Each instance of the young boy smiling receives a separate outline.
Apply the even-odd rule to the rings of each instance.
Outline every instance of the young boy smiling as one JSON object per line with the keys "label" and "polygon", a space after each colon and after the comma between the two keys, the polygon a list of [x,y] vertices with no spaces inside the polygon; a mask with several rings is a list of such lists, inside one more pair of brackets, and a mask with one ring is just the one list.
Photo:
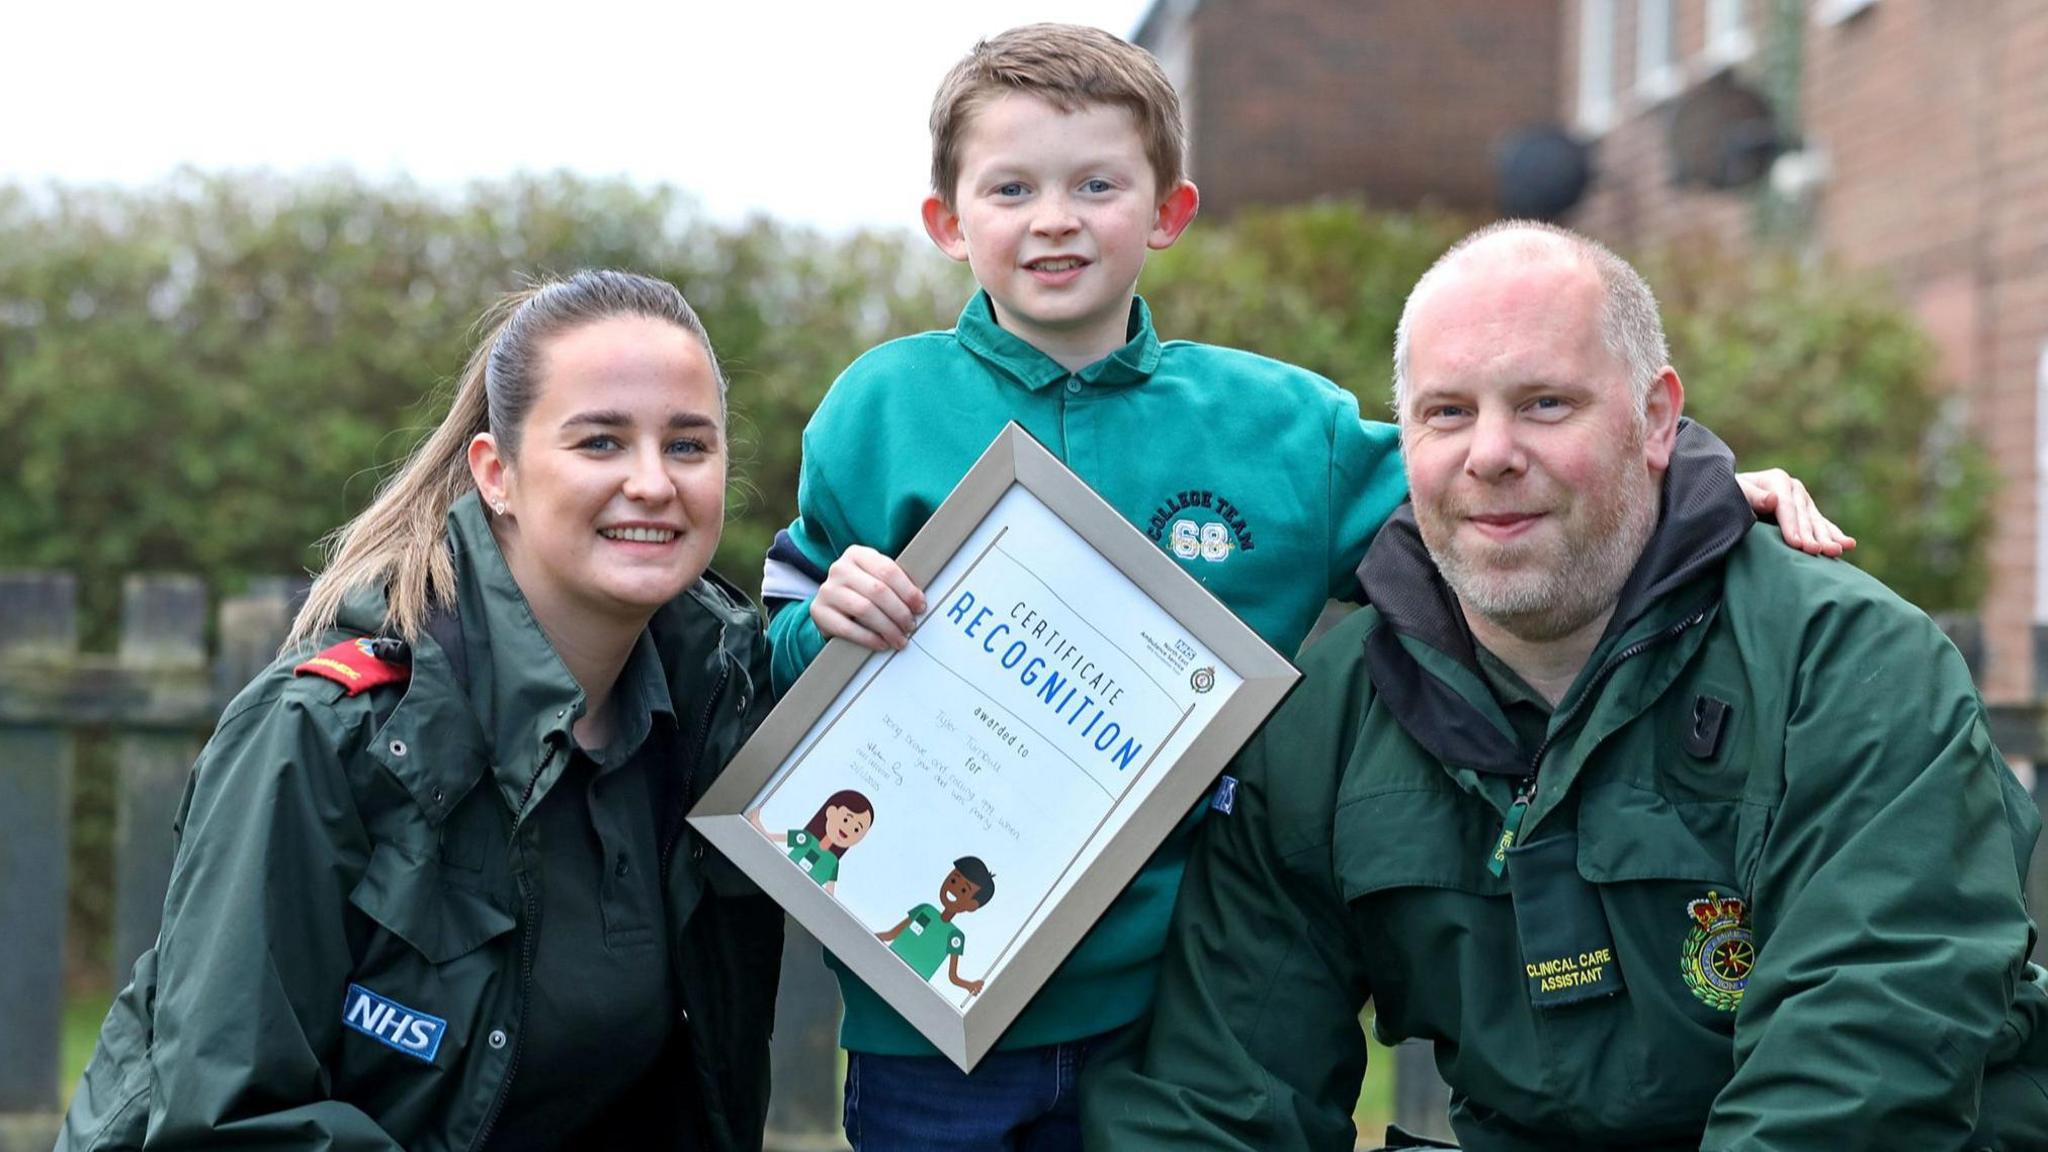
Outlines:
{"label": "young boy smiling", "polygon": [[[1406,495],[1394,426],[1362,422],[1354,397],[1310,372],[1242,351],[1158,338],[1135,285],[1149,250],[1171,247],[1196,215],[1199,194],[1184,175],[1179,99],[1151,55],[1095,28],[1035,24],[981,42],[943,81],[931,112],[933,193],[922,204],[925,229],[942,252],[968,263],[980,287],[953,329],[894,340],[862,356],[835,383],[805,430],[796,520],[777,538],[764,575],[776,686],[785,689],[833,635],[876,649],[903,646],[926,600],[892,559],[1009,420],[1018,422],[1280,652],[1295,653],[1329,598],[1358,599],[1355,570],[1373,534]],[[1146,1011],[1194,820],[1170,835],[971,1076],[960,1073],[866,986],[843,974],[847,1136],[860,1151],[1079,1148],[1074,1086],[1086,1056]],[[1803,504],[1804,491],[1779,472],[1787,534],[1839,552],[1838,533]],[[1757,487],[1752,499],[1767,509],[1778,496]]]}

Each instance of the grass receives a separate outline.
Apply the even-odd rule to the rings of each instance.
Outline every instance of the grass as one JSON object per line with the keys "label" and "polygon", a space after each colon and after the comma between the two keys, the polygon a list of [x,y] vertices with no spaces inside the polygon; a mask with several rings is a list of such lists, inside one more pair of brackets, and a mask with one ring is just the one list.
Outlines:
{"label": "grass", "polygon": [[61,1043],[62,1078],[60,1082],[66,1106],[92,1053],[112,996],[104,991],[80,995],[76,993],[68,997],[64,1008]]}
{"label": "grass", "polygon": [[1394,1065],[1391,1050],[1379,1044],[1370,1031],[1370,1011],[1360,1021],[1366,1029],[1369,1048],[1368,1068],[1359,1099],[1354,1109],[1354,1121],[1359,1131],[1359,1147],[1378,1147],[1382,1143],[1386,1126],[1392,1120],[1393,1106],[1392,1084]]}
{"label": "grass", "polygon": [[[62,1056],[62,1086],[66,1107],[93,1050],[112,995],[105,992],[74,994],[67,999],[63,1017]],[[1362,1147],[1377,1147],[1392,1116],[1393,1054],[1370,1036],[1369,1016],[1361,1021],[1366,1025],[1370,1051],[1367,1076],[1353,1114]]]}

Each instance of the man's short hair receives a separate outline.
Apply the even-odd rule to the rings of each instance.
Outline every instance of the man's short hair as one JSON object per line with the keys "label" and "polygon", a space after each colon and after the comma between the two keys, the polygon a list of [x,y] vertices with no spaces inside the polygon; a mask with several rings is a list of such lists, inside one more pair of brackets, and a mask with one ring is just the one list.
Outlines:
{"label": "man's short hair", "polygon": [[985,906],[993,899],[995,888],[993,875],[983,861],[978,857],[970,855],[955,859],[954,868],[977,889],[975,897],[978,906]]}
{"label": "man's short hair", "polygon": [[1185,145],[1180,99],[1155,58],[1148,52],[1098,28],[1070,24],[1040,23],[1015,28],[980,42],[947,74],[936,93],[930,117],[932,191],[950,207],[954,204],[963,140],[975,111],[1006,94],[1017,91],[1036,96],[1069,114],[1091,105],[1119,106],[1132,111],[1162,196],[1182,180]]}
{"label": "man's short hair", "polygon": [[1623,363],[1629,375],[1638,415],[1645,413],[1650,385],[1669,362],[1669,351],[1657,301],[1647,282],[1632,266],[1597,241],[1556,225],[1530,220],[1502,220],[1471,233],[1449,248],[1418,281],[1407,298],[1397,327],[1394,364],[1394,402],[1397,420],[1404,420],[1413,307],[1425,289],[1451,261],[1476,243],[1503,234],[1521,233],[1525,243],[1517,243],[1515,251],[1532,259],[1557,254],[1560,249],[1590,267],[1600,279],[1605,297],[1600,320],[1603,344]]}

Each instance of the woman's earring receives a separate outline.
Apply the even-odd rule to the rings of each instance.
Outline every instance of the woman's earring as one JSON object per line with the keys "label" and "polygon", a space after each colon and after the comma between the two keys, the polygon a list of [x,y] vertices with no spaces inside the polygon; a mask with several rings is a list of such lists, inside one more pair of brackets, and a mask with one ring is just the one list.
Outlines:
{"label": "woman's earring", "polygon": [[505,505],[501,500],[492,504],[493,512],[497,515],[502,517],[505,513]]}

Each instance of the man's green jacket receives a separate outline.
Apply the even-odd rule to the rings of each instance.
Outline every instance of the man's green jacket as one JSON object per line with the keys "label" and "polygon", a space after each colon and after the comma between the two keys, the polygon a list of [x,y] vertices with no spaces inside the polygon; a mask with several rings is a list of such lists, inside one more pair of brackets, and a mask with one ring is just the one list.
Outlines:
{"label": "man's green jacket", "polygon": [[1405,507],[1378,538],[1361,571],[1371,602],[1307,656],[1304,682],[1230,768],[1182,886],[1151,1030],[1136,1062],[1102,1074],[1085,1097],[1089,1136],[1103,1148],[1349,1149],[1366,1050],[1357,1015],[1370,997],[1382,1039],[1432,1041],[1462,1147],[1483,1152],[1555,1149],[1931,1150],[2048,1148],[2048,984],[2025,959],[2033,938],[2020,885],[2040,821],[1990,742],[1984,711],[1960,657],[1929,619],[1847,564],[1799,555],[1752,521],[1724,460],[1678,458],[1666,482],[1659,528],[1626,587],[1600,647],[1536,739],[1519,737],[1486,679],[1454,599],[1433,570]]}
{"label": "man's green jacket", "polygon": [[[59,1150],[139,1148],[191,1148],[313,1149],[388,1152],[482,1148],[516,1074],[540,906],[538,839],[512,819],[504,785],[527,780],[529,792],[557,778],[581,693],[526,612],[472,496],[449,516],[458,571],[457,624],[410,645],[410,679],[350,695],[336,680],[293,672],[305,652],[282,657],[233,700],[194,769],[179,817],[180,846],[159,941],[113,1006],[66,1120]],[[679,1015],[668,1047],[648,1077],[606,1117],[605,1146],[735,1151],[759,1149],[768,1093],[768,1048],[780,955],[782,913],[681,822],[686,805],[702,793],[768,708],[767,650],[754,610],[707,579],[659,611],[649,628],[678,725],[661,860],[670,970]],[[480,717],[467,687],[483,678],[532,705]],[[348,607],[331,642],[382,630],[381,601]],[[428,1060],[350,1029],[343,1015],[359,1007],[364,1022],[433,1055]],[[357,999],[352,985],[398,1005],[398,1022]]]}

